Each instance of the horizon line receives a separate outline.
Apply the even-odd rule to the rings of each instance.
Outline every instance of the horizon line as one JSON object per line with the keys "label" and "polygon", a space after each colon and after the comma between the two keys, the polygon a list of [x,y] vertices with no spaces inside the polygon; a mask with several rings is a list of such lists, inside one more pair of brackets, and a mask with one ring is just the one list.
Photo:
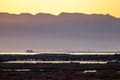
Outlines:
{"label": "horizon line", "polygon": [[101,15],[105,16],[108,15],[112,17],[120,19],[120,17],[117,17],[112,15],[108,13],[105,14],[99,13],[100,14],[96,13],[90,13],[92,14],[87,13],[75,12],[61,12],[58,14],[49,13],[43,12],[39,12],[35,14],[27,12],[16,13],[4,12],[0,12],[0,14],[4,14],[17,15],[28,14],[34,16],[40,14],[46,14],[56,16],[58,16],[62,14],[77,14],[90,15]]}

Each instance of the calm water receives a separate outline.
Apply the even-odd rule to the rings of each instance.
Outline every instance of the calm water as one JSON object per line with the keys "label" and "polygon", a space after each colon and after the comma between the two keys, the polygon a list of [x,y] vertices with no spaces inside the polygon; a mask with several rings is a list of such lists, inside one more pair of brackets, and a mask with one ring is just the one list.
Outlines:
{"label": "calm water", "polygon": [[4,54],[9,55],[7,54],[12,55],[30,55],[43,54],[65,54],[78,55],[109,55],[120,54],[120,53],[110,52],[82,52],[84,53],[80,52],[82,53],[78,52],[73,52],[75,53],[69,52],[42,52],[30,53],[26,52],[28,53],[24,52],[0,52],[0,54]]}
{"label": "calm water", "polygon": [[57,64],[62,63],[73,63],[86,64],[106,64],[108,62],[106,61],[10,61],[6,62],[3,63],[7,63],[34,63],[32,64],[41,63],[59,63]]}

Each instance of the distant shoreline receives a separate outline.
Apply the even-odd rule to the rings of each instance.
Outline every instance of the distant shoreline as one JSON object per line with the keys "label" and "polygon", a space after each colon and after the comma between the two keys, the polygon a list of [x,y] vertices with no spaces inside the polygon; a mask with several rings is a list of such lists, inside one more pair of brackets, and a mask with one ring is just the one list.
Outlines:
{"label": "distant shoreline", "polygon": [[109,55],[120,54],[119,52],[0,52],[0,55],[30,55],[43,54],[64,54],[77,55]]}

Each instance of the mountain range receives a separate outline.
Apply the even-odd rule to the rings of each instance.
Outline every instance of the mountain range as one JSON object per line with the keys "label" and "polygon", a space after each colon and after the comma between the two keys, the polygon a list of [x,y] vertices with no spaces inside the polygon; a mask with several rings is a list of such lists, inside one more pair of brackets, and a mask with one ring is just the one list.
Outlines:
{"label": "mountain range", "polygon": [[119,50],[120,48],[120,18],[116,18],[108,14],[105,15],[101,14],[93,14],[73,13],[67,13],[63,12],[58,15],[54,15],[45,13],[39,13],[35,15],[33,15],[29,13],[14,14],[4,13],[0,13],[0,50],[24,50],[28,49],[41,50]]}

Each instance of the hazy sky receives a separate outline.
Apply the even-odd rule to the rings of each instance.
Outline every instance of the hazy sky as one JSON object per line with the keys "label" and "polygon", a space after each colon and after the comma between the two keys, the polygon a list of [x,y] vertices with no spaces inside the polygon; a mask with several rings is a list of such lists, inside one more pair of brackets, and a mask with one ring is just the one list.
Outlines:
{"label": "hazy sky", "polygon": [[114,16],[119,17],[120,17],[120,0],[0,0],[0,12],[4,12],[15,13],[19,14],[20,13],[30,13],[35,14],[41,12],[47,13],[58,14],[61,12],[77,12],[91,14],[91,13],[102,14],[106,14],[108,13]]}

